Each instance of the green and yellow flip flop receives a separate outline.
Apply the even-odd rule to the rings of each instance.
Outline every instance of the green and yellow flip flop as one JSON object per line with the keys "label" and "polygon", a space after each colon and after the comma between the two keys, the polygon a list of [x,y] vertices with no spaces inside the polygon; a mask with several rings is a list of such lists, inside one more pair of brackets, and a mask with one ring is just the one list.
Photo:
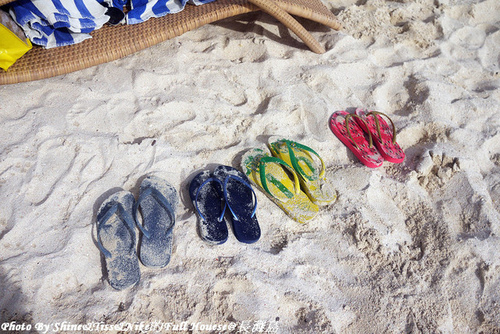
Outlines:
{"label": "green and yellow flip flop", "polygon": [[337,195],[335,189],[325,180],[325,164],[321,157],[312,149],[299,143],[279,137],[274,136],[269,139],[268,145],[271,151],[274,156],[281,159],[293,168],[298,175],[301,186],[312,202],[318,205],[327,205],[333,203],[336,199]]}
{"label": "green and yellow flip flop", "polygon": [[[248,179],[263,191],[288,215],[293,219],[301,223],[304,223],[314,218],[319,211],[319,207],[311,201],[307,195],[301,190],[300,185],[299,177],[291,166],[284,161],[278,158],[270,156],[267,152],[259,148],[255,148],[245,153],[242,159],[242,168]],[[286,172],[285,169],[293,175],[293,181]]]}

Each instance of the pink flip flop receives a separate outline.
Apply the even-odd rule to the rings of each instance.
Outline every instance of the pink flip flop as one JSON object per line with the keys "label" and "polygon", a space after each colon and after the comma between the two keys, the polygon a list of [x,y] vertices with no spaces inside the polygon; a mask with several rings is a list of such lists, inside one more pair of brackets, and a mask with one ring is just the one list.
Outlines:
{"label": "pink flip flop", "polygon": [[[373,145],[371,135],[368,131],[368,136],[369,140],[367,140],[361,127],[351,118],[360,118],[359,116],[345,112],[347,111],[338,111],[331,115],[329,124],[331,130],[354,154],[362,163],[371,168],[380,167],[384,161],[381,155]],[[359,119],[360,123],[364,123],[363,119]]]}
{"label": "pink flip flop", "polygon": [[[370,133],[375,145],[383,158],[388,161],[394,163],[400,163],[404,161],[405,155],[404,151],[401,148],[396,141],[396,130],[394,124],[389,116],[380,112],[364,110],[360,108],[355,111],[357,116],[356,121],[358,124],[365,132]],[[387,123],[381,116],[385,116],[391,123],[391,128]]]}

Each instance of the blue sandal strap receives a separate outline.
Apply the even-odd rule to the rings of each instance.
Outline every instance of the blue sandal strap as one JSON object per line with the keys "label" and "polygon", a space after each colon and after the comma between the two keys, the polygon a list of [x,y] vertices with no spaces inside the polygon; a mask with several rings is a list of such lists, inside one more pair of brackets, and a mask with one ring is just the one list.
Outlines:
{"label": "blue sandal strap", "polygon": [[[195,207],[197,211],[198,214],[203,221],[206,221],[206,219],[199,209],[198,204],[198,199],[201,189],[209,182],[214,181],[220,184],[223,189],[225,187],[224,186],[221,181],[216,178],[212,177],[211,177],[209,178],[208,178],[198,187],[195,198]],[[225,213],[226,207],[225,201],[223,206],[222,213],[218,219],[218,222],[222,222]]]}
{"label": "blue sandal strap", "polygon": [[103,246],[100,237],[100,231],[103,225],[105,225],[108,220],[115,214],[119,214],[121,219],[126,222],[126,225],[132,237],[134,245],[135,245],[134,219],[130,215],[123,207],[120,203],[116,203],[110,207],[106,212],[102,218],[98,221],[97,228],[97,243],[98,247],[105,256],[106,258],[110,258],[112,256],[110,252]]}
{"label": "blue sandal strap", "polygon": [[143,191],[140,195],[138,200],[134,205],[134,211],[133,209],[135,223],[146,238],[150,238],[151,234],[143,225],[139,223],[138,216],[139,209],[140,203],[144,202],[144,199],[151,195],[155,198],[160,205],[166,210],[173,222],[175,218],[173,214],[174,210],[168,201],[161,192],[154,188],[149,187]]}
{"label": "blue sandal strap", "polygon": [[250,184],[240,177],[235,175],[228,175],[225,179],[223,189],[224,193],[224,197],[226,204],[230,211],[232,215],[234,220],[239,221],[239,220],[235,213],[229,204],[229,202],[227,199],[227,184],[229,179],[234,179],[240,182],[252,191],[254,202],[255,203],[252,212],[251,216],[252,218],[255,214],[257,207],[257,198],[255,193],[253,189]]}

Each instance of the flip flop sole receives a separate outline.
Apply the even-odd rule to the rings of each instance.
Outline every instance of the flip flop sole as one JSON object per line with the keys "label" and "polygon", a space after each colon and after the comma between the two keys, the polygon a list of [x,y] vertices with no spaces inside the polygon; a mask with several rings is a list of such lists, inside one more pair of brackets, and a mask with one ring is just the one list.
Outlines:
{"label": "flip flop sole", "polygon": [[[232,220],[233,231],[238,241],[245,243],[253,243],[259,240],[261,235],[261,231],[254,209],[257,203],[249,184],[250,182],[244,174],[233,167],[221,165],[214,170],[214,175],[226,188],[226,195],[225,199],[229,209],[235,216]],[[241,182],[242,179],[245,183]]]}
{"label": "flip flop sole", "polygon": [[98,237],[103,248],[108,252],[110,256],[104,256],[108,281],[113,288],[117,290],[122,290],[138,283],[140,279],[140,269],[136,251],[134,226],[130,226],[125,222],[120,214],[119,210],[105,221],[108,212],[114,207],[120,206],[131,218],[135,198],[129,191],[121,191],[112,195],[102,203],[97,213]]}
{"label": "flip flop sole", "polygon": [[162,205],[159,199],[154,195],[147,196],[140,202],[139,206],[142,213],[143,227],[150,233],[149,237],[141,235],[139,246],[139,257],[141,261],[145,266],[155,268],[161,268],[166,266],[170,261],[172,252],[173,238],[173,230],[175,223],[175,209],[178,203],[177,191],[173,186],[163,179],[153,176],[149,176],[141,182],[140,192],[143,193],[149,188],[154,189],[163,196],[172,212],[167,212],[167,208]]}
{"label": "flip flop sole", "polygon": [[[335,190],[324,178],[320,178],[321,166],[318,166],[318,156],[316,161],[308,151],[296,147],[292,147],[294,157],[298,166],[300,167],[301,171],[296,169],[296,171],[301,177],[300,179],[302,187],[312,202],[318,205],[327,205],[332,203],[337,199],[337,194]],[[276,136],[271,136],[268,141],[268,145],[273,155],[283,160],[291,166],[294,166],[288,146],[284,143],[279,143],[287,139]]]}
{"label": "flip flop sole", "polygon": [[[383,158],[388,161],[394,163],[399,163],[403,162],[405,158],[405,154],[397,142],[393,142],[393,131],[384,119],[384,118],[378,115],[367,115],[369,111],[361,109],[356,109],[356,115],[363,119],[365,122],[360,122],[356,119],[360,127],[366,132],[370,132],[372,136],[375,145]],[[377,130],[375,118],[376,116],[379,123],[380,133]]]}
{"label": "flip flop sole", "polygon": [[319,207],[310,200],[304,192],[294,193],[294,185],[282,167],[276,164],[270,164],[267,168],[266,178],[270,179],[269,187],[271,195],[265,190],[260,179],[259,161],[262,157],[269,156],[264,150],[257,148],[245,153],[242,159],[242,168],[248,179],[260,189],[291,218],[297,222],[304,223],[313,219],[319,211]]}
{"label": "flip flop sole", "polygon": [[[220,219],[225,204],[223,198],[223,190],[221,185],[214,180],[210,181],[213,175],[207,170],[196,175],[190,183],[189,192],[192,203],[198,218],[198,233],[203,240],[211,244],[221,244],[227,241],[228,235],[227,218],[224,216]],[[196,202],[197,197],[198,201]]]}
{"label": "flip flop sole", "polygon": [[369,143],[364,136],[363,131],[355,121],[349,122],[349,128],[352,139],[348,135],[346,126],[345,117],[349,115],[349,113],[342,111],[336,111],[330,118],[329,125],[331,130],[344,145],[346,145],[357,158],[366,166],[372,168],[380,167],[383,163],[383,159],[379,152],[373,147],[369,148]]}

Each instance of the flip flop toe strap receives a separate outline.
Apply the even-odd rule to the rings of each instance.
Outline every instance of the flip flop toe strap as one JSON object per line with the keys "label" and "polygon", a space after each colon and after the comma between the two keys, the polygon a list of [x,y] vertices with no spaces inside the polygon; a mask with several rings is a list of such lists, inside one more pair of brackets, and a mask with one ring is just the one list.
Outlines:
{"label": "flip flop toe strap", "polygon": [[300,194],[300,183],[299,178],[297,174],[292,167],[289,166],[286,162],[281,159],[273,157],[262,157],[259,162],[261,163],[259,165],[260,179],[263,187],[271,196],[272,194],[268,187],[265,169],[266,169],[266,164],[271,163],[276,163],[282,165],[292,174],[294,178],[294,182],[295,194]]}
{"label": "flip flop toe strap", "polygon": [[[294,152],[293,153],[293,148],[301,149],[307,152],[313,153],[319,160],[321,164],[321,170],[318,176],[320,178],[324,178],[326,169],[325,164],[323,160],[319,154],[311,148],[302,144],[288,140],[284,139],[279,142],[284,142],[287,146],[290,158],[292,165],[299,174],[304,177],[310,181],[313,181],[317,178],[307,175],[300,166]],[[308,166],[312,169],[312,166]]]}
{"label": "flip flop toe strap", "polygon": [[238,176],[234,175],[229,175],[225,178],[223,186],[224,196],[224,197],[226,204],[230,211],[232,215],[234,220],[239,221],[239,219],[231,206],[230,206],[227,195],[227,184],[230,179],[233,179],[241,183],[252,191],[253,207],[251,215],[252,218],[254,216],[257,208],[257,198],[255,193],[250,184],[248,184],[245,180]]}
{"label": "flip flop toe strap", "polygon": [[378,115],[384,116],[390,121],[392,128],[392,144],[396,144],[396,131],[395,126],[391,118],[387,115],[381,112],[376,111],[372,111],[365,115],[367,116],[365,117],[372,115],[375,121],[378,138],[382,139],[380,126],[380,122],[377,116]]}
{"label": "flip flop toe strap", "polygon": [[[361,149],[356,142],[353,137],[350,131],[349,124],[350,119],[352,118],[356,118],[363,122],[368,129],[368,127],[366,123],[363,119],[363,118],[357,115],[353,114],[348,114],[345,118],[345,125],[347,132],[348,137],[358,150],[362,150]],[[371,133],[368,130],[369,142],[369,148],[373,148],[373,142]]]}
{"label": "flip flop toe strap", "polygon": [[126,222],[126,226],[132,237],[133,245],[135,245],[134,219],[133,219],[120,203],[116,203],[110,207],[103,216],[100,220],[97,226],[97,244],[99,248],[106,258],[112,257],[112,255],[103,245],[100,236],[100,232],[107,222],[113,215],[117,214],[122,220]]}
{"label": "flip flop toe strap", "polygon": [[[209,178],[208,178],[198,187],[195,198],[195,207],[197,211],[198,214],[202,220],[202,221],[206,221],[205,217],[201,212],[198,206],[198,200],[201,189],[205,186],[210,182],[216,182],[220,184],[223,189],[224,187],[221,181],[216,178],[212,177],[211,177]],[[226,203],[225,201],[221,201],[222,211],[221,215],[217,218],[218,222],[222,222],[225,213],[226,207]]]}
{"label": "flip flop toe strap", "polygon": [[173,222],[175,218],[173,213],[174,211],[171,205],[161,192],[154,188],[149,187],[142,192],[134,206],[134,217],[136,224],[145,237],[149,239],[151,236],[151,232],[146,229],[143,225],[139,223],[138,217],[139,207],[142,202],[149,196],[152,195],[156,200],[165,210]]}

